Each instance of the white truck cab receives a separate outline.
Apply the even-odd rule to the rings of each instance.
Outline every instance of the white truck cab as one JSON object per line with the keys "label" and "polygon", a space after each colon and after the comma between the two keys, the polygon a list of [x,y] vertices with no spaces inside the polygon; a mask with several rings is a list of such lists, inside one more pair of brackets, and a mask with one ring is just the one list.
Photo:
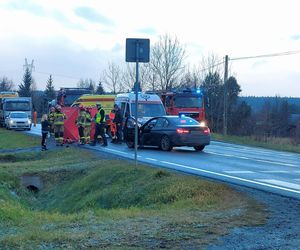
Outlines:
{"label": "white truck cab", "polygon": [[[139,92],[138,95],[138,102],[137,106],[138,110],[138,122],[142,124],[149,120],[151,118],[157,116],[161,116],[166,115],[166,112],[162,102],[159,96],[155,94],[150,94]],[[131,93],[125,93],[119,94],[116,96],[115,103],[118,105],[122,112],[124,118],[128,116],[135,117],[135,113],[136,101],[135,103],[136,96],[134,92],[129,92]]]}

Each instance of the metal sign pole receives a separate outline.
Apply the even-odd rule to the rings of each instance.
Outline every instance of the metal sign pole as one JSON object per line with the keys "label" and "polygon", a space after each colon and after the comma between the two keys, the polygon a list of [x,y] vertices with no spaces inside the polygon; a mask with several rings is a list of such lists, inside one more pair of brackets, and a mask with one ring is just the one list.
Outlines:
{"label": "metal sign pole", "polygon": [[137,157],[138,139],[138,91],[139,73],[139,59],[138,55],[139,51],[139,44],[137,41],[136,46],[136,74],[135,91],[135,144],[134,142],[135,148],[135,165],[137,168]]}
{"label": "metal sign pole", "polygon": [[138,138],[138,102],[139,80],[139,62],[144,63],[149,62],[150,60],[150,40],[148,39],[132,38],[127,38],[126,41],[126,62],[135,62],[136,64],[136,72],[135,93],[135,135],[134,139],[135,161],[135,165],[137,168],[137,160]]}

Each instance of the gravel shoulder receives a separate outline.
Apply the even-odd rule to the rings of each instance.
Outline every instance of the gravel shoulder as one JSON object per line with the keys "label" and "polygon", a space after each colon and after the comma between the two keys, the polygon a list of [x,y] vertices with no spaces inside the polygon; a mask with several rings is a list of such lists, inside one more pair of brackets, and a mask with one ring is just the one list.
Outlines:
{"label": "gravel shoulder", "polygon": [[295,199],[285,197],[257,190],[234,185],[233,187],[237,190],[247,194],[265,205],[268,215],[268,221],[263,227],[254,227],[234,228],[229,235],[220,238],[216,244],[208,246],[207,249],[211,250],[228,249],[294,249],[300,249],[300,201]]}

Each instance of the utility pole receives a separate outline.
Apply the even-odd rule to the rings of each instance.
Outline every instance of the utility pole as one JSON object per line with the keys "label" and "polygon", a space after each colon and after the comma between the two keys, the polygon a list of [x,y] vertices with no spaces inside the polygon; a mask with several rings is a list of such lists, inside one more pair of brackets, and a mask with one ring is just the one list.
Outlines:
{"label": "utility pole", "polygon": [[226,135],[227,135],[227,89],[228,71],[228,61],[229,59],[227,54],[225,57],[224,74],[224,102],[223,119],[223,134]]}

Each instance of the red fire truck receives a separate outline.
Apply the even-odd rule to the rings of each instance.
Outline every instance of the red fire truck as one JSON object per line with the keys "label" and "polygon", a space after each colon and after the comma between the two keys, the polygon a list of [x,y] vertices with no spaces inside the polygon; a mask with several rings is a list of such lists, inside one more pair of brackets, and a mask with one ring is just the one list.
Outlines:
{"label": "red fire truck", "polygon": [[202,91],[199,89],[194,90],[188,89],[177,91],[163,92],[159,93],[166,110],[167,114],[172,115],[182,115],[190,117],[200,122],[205,122],[205,116],[204,99]]}

